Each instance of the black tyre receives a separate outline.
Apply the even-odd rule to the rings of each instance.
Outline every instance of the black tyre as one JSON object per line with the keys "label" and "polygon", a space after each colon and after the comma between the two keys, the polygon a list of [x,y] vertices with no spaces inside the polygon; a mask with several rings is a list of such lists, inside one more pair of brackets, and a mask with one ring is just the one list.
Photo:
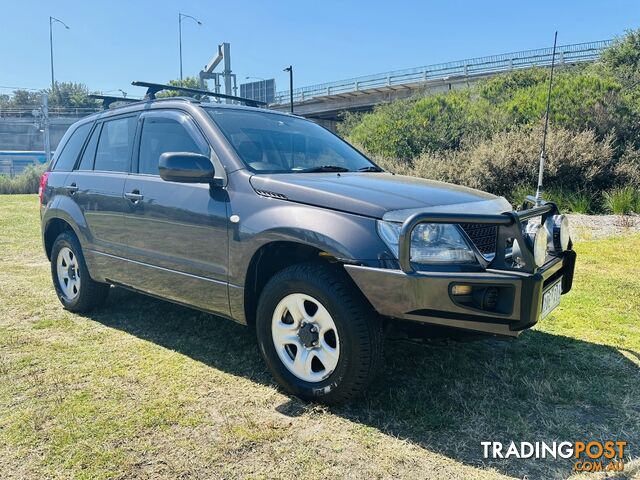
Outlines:
{"label": "black tyre", "polygon": [[380,319],[361,294],[351,283],[340,266],[311,263],[305,263],[289,267],[275,274],[264,288],[259,300],[256,322],[258,343],[268,367],[279,384],[292,394],[306,400],[314,400],[332,404],[344,402],[358,395],[369,384],[381,365],[383,340]]}
{"label": "black tyre", "polygon": [[51,271],[53,283],[58,297],[65,309],[75,312],[85,312],[97,307],[103,305],[108,295],[110,286],[107,284],[96,282],[90,278],[78,239],[72,232],[66,231],[58,236],[53,245],[51,255]]}

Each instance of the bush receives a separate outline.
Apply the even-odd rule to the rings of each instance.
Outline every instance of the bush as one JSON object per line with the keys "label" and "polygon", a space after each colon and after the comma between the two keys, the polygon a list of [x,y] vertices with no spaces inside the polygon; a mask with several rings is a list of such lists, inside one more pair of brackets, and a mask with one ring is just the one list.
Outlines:
{"label": "bush", "polygon": [[6,176],[0,175],[0,194],[19,194],[38,193],[40,178],[44,171],[46,171],[47,165],[39,165],[37,166],[28,166],[23,173],[12,178]]}
{"label": "bush", "polygon": [[591,213],[594,209],[594,195],[587,191],[576,191],[562,190],[557,188],[555,189],[551,189],[544,193],[544,198],[555,203],[559,207],[562,212],[571,213],[577,213],[586,214]]}
{"label": "bush", "polygon": [[640,150],[628,145],[620,159],[614,167],[613,173],[618,185],[629,185],[640,189]]}
{"label": "bush", "polygon": [[[382,157],[377,160],[383,167],[396,172],[464,185],[511,198],[516,186],[528,185],[532,194],[536,187],[541,133],[539,129],[522,129],[497,134],[492,139],[473,142],[464,145],[459,149],[424,154],[412,162],[391,161]],[[548,159],[545,168],[545,184],[547,189],[580,192],[596,192],[613,186],[611,169],[613,152],[610,138],[599,141],[593,131],[574,132],[560,128],[550,128],[548,139]]]}
{"label": "bush", "polygon": [[[338,132],[377,158],[382,165],[393,171],[466,185],[513,198],[517,185],[528,185],[532,194],[535,186],[542,127],[547,97],[549,70],[533,68],[511,72],[491,78],[466,91],[455,91],[394,102],[375,108],[373,112],[348,116]],[[640,189],[640,29],[628,33],[605,51],[599,61],[588,65],[560,66],[552,90],[548,160],[545,176],[548,198],[553,197],[564,209],[579,212],[593,211],[602,207],[604,191],[629,186]]]}
{"label": "bush", "polygon": [[640,200],[639,192],[628,186],[613,189],[604,193],[603,195],[605,208],[610,212],[615,214],[622,215],[628,214],[634,211],[638,213],[640,210],[639,208]]}

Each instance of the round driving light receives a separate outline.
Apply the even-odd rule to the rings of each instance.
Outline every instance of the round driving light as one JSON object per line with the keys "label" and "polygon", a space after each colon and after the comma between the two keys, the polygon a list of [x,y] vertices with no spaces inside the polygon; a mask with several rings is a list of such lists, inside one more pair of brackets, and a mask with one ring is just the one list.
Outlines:
{"label": "round driving light", "polygon": [[554,251],[559,253],[568,250],[570,239],[568,218],[564,215],[554,215],[545,221],[545,229],[547,230],[549,243],[548,244],[549,251]]}
{"label": "round driving light", "polygon": [[526,232],[533,247],[533,255],[535,264],[539,267],[544,265],[546,259],[547,251],[548,237],[546,228],[536,224],[528,224],[526,228]]}

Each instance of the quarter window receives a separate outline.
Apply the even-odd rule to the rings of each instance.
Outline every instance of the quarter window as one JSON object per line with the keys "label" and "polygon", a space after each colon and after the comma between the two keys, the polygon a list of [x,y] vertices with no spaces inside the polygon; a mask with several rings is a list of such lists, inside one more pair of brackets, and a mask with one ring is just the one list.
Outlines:
{"label": "quarter window", "polygon": [[97,147],[95,159],[95,171],[105,171],[128,172],[129,168],[131,153],[131,149],[135,133],[137,117],[133,116],[106,121],[103,124]]}
{"label": "quarter window", "polygon": [[71,171],[75,164],[79,154],[92,126],[92,123],[88,123],[80,126],[72,133],[68,141],[67,141],[58,157],[53,168],[54,171]]}
{"label": "quarter window", "polygon": [[208,155],[209,149],[206,143],[187,116],[177,113],[177,114],[164,117],[156,116],[149,116],[144,119],[141,136],[139,158],[138,172],[142,174],[159,175],[158,165],[160,155],[166,152],[182,152],[197,153]]}
{"label": "quarter window", "polygon": [[95,155],[96,157],[96,149],[102,126],[101,124],[98,124],[91,136],[86,146],[79,165],[77,170],[92,170],[94,165]]}

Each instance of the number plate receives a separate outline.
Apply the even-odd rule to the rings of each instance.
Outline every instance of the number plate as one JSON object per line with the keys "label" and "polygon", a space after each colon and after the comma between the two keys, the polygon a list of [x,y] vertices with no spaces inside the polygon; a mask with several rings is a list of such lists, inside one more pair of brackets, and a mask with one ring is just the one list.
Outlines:
{"label": "number plate", "polygon": [[545,317],[560,304],[560,302],[562,291],[562,278],[561,278],[545,290],[543,294],[542,305],[541,318]]}

